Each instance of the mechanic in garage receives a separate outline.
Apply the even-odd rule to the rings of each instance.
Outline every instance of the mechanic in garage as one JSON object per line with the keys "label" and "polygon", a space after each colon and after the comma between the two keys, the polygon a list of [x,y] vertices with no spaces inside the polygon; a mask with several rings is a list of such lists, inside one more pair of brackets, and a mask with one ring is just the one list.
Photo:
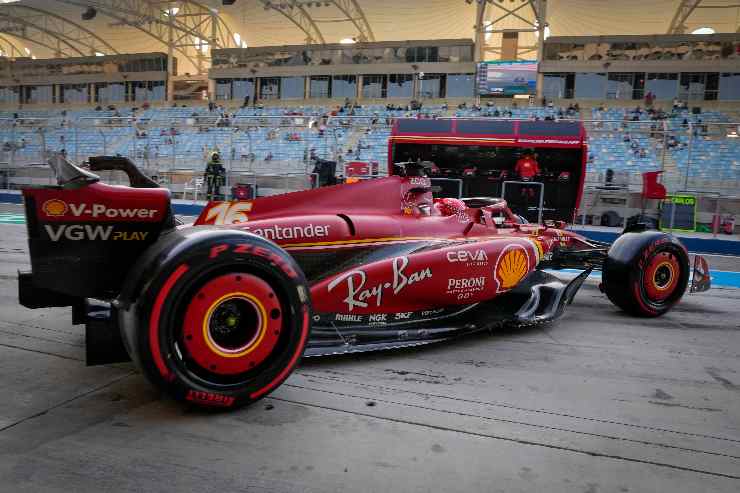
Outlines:
{"label": "mechanic in garage", "polygon": [[206,166],[204,177],[207,188],[207,200],[216,200],[220,198],[220,189],[225,183],[225,169],[220,160],[220,156],[218,152],[213,152],[209,161]]}
{"label": "mechanic in garage", "polygon": [[[523,154],[517,162],[515,166],[515,172],[520,178],[522,182],[534,181],[536,176],[540,174],[540,169],[533,149],[526,149]],[[534,198],[535,194],[535,188],[530,186],[522,186],[521,190],[521,194],[530,198]]]}
{"label": "mechanic in garage", "polygon": [[517,162],[515,168],[515,173],[524,181],[532,181],[536,175],[540,174],[540,169],[533,149],[526,149],[523,154]]}

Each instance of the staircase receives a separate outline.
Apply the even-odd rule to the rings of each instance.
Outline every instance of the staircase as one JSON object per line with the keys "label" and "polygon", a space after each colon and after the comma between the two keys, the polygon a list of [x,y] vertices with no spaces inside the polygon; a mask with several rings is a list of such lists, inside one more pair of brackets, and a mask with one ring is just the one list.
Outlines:
{"label": "staircase", "polygon": [[[133,143],[134,135],[123,135],[106,141],[106,150],[107,154],[111,155],[115,154],[128,155],[132,149]],[[143,147],[143,143],[141,146],[136,147]]]}
{"label": "staircase", "polygon": [[[659,164],[662,164],[664,170],[666,174],[670,174],[677,173],[678,169],[677,164],[671,152],[667,149],[662,149],[658,147],[657,141],[654,145],[655,149],[656,158]],[[663,158],[662,153],[666,153]]]}
{"label": "staircase", "polygon": [[341,150],[344,156],[347,150],[352,149],[356,153],[358,145],[360,140],[365,134],[365,128],[353,128],[346,138]]}
{"label": "staircase", "polygon": [[[667,188],[675,188],[681,179],[681,175],[674,157],[670,150],[666,149],[660,149],[657,142],[654,143],[657,162],[663,165],[664,174],[660,180]],[[665,152],[665,157],[661,156],[663,152]]]}

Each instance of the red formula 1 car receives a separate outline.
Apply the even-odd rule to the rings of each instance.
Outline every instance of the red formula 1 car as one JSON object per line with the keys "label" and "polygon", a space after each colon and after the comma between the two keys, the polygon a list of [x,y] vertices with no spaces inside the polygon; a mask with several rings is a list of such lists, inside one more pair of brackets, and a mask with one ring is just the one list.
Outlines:
{"label": "red formula 1 car", "polygon": [[[411,166],[397,176],[244,201],[209,203],[194,225],[177,225],[170,207],[169,190],[158,188],[124,158],[90,158],[90,170],[119,169],[130,175],[131,187],[103,185],[97,176],[58,157],[52,160],[59,185],[24,189],[32,271],[19,274],[20,303],[29,308],[72,306],[73,323],[85,323],[88,364],[99,364],[132,358],[151,381],[177,398],[206,406],[234,407],[254,401],[275,389],[292,371],[302,356],[374,350],[424,344],[505,324],[528,324],[550,321],[560,316],[592,269],[603,269],[603,291],[617,306],[637,316],[657,316],[666,312],[682,297],[690,281],[688,252],[673,236],[657,231],[626,232],[611,246],[591,241],[554,225],[531,225],[511,213],[502,199],[433,200],[424,170]],[[701,257],[694,272],[692,290],[708,290],[708,268]],[[583,272],[566,284],[542,269],[581,268]]]}

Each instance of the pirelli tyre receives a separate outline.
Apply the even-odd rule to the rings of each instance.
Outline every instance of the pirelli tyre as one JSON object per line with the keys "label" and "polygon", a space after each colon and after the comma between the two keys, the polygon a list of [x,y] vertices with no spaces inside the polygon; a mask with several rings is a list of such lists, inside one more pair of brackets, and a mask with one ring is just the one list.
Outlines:
{"label": "pirelli tyre", "polygon": [[641,233],[632,232],[621,235],[610,248],[603,270],[602,288],[607,296],[616,306],[633,315],[645,317],[655,317],[665,314],[683,295],[688,285],[690,273],[688,255],[684,246],[672,235],[657,231],[646,231]]}
{"label": "pirelli tyre", "polygon": [[152,266],[152,272],[147,274],[144,265],[131,274],[123,296],[137,299],[127,307],[122,306],[120,320],[129,352],[150,380],[176,399],[207,407],[234,408],[256,401],[275,389],[289,376],[300,360],[309,336],[311,319],[309,292],[304,275],[290,256],[276,245],[255,235],[239,231],[193,228],[182,232],[175,232],[145,258],[143,264]]}

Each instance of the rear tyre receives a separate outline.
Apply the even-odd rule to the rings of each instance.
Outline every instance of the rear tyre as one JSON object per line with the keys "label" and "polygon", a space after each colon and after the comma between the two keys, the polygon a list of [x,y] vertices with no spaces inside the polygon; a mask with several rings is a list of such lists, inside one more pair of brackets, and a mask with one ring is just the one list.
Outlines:
{"label": "rear tyre", "polygon": [[685,249],[676,238],[671,235],[656,231],[649,231],[641,233],[627,233],[620,236],[610,249],[603,270],[603,288],[606,295],[616,306],[633,315],[645,317],[655,317],[665,314],[683,296],[688,284],[690,273],[688,255]]}
{"label": "rear tyre", "polygon": [[181,250],[153,280],[140,298],[136,327],[135,348],[136,358],[149,379],[176,399],[207,407],[234,408],[254,402],[278,387],[297,365],[309,336],[311,315],[308,286],[300,269],[286,252],[270,242],[250,234],[225,231]]}

